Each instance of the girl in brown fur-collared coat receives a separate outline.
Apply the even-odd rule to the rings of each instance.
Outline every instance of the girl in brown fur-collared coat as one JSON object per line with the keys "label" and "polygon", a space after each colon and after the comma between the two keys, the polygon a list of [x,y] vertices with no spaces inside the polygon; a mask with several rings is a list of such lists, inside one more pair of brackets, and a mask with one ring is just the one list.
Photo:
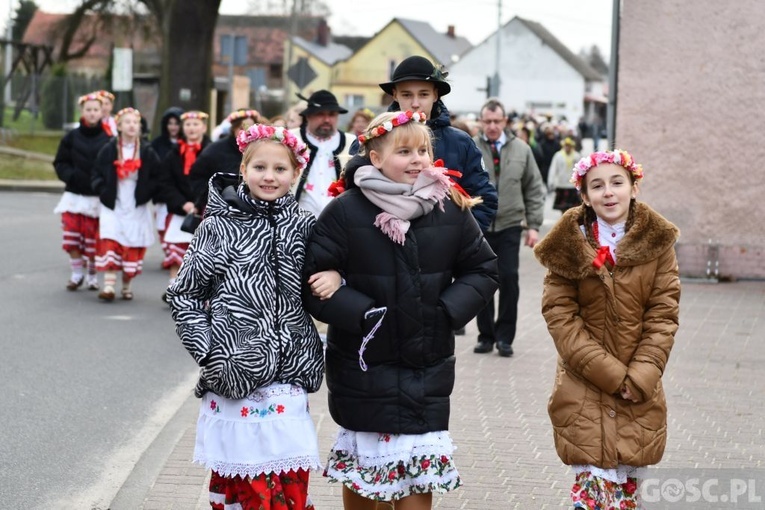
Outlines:
{"label": "girl in brown fur-collared coat", "polygon": [[636,468],[658,463],[662,457],[666,441],[666,403],[661,381],[678,325],[680,286],[674,244],[679,233],[674,225],[646,205],[635,200],[643,170],[627,152],[596,152],[575,164],[572,180],[581,192],[583,204],[566,212],[535,249],[535,255],[548,270],[544,284],[542,311],[559,354],[559,359],[554,388],[548,404],[557,453],[564,463],[573,467],[577,477],[571,492],[574,508],[597,510],[638,508]]}

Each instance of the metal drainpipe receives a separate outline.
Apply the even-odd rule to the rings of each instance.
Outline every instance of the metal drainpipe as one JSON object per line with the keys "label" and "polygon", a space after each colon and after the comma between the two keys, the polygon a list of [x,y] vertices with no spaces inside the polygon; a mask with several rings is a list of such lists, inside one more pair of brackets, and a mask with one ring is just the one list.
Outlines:
{"label": "metal drainpipe", "polygon": [[618,68],[618,62],[620,23],[621,0],[613,0],[612,24],[611,47],[611,51],[609,69],[609,88],[608,99],[607,122],[607,136],[608,148],[612,150],[615,145],[616,110],[617,98]]}

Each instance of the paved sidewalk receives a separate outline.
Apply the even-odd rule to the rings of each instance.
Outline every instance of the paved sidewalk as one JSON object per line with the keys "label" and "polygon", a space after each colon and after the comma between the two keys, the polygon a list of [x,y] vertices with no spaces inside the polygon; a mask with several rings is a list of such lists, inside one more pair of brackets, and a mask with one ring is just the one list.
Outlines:
{"label": "paved sidewalk", "polygon": [[[543,271],[528,248],[522,248],[519,332],[514,344],[515,356],[506,360],[495,353],[478,355],[471,352],[477,335],[474,321],[457,341],[457,379],[452,401],[451,433],[458,448],[454,456],[465,486],[433,500],[435,509],[549,509],[565,507],[573,476],[555,453],[546,407],[553,381],[556,353],[540,312]],[[765,465],[765,407],[759,404],[765,387],[765,282],[744,282],[723,284],[684,282],[681,304],[681,325],[664,379],[669,411],[668,445],[661,467],[763,469]],[[132,477],[114,501],[110,510],[136,509],[153,510],[210,508],[206,501],[207,472],[202,468],[191,464],[197,401],[192,397],[168,426],[173,432],[161,441],[166,452],[153,445],[136,468],[144,472],[143,479]],[[336,427],[327,411],[325,387],[310,400],[323,454],[329,450]],[[339,487],[314,473],[309,490],[318,510],[342,509]],[[557,218],[557,213],[549,211],[548,217]]]}

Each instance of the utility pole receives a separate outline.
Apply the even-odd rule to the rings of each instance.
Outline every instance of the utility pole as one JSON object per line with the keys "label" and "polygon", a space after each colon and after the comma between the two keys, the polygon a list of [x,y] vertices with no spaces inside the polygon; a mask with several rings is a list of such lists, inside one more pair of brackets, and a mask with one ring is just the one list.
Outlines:
{"label": "utility pole", "polygon": [[7,24],[7,34],[6,38],[8,42],[5,46],[4,69],[4,75],[7,79],[4,89],[4,105],[9,105],[11,100],[11,81],[10,76],[13,54],[13,47],[11,43],[13,36],[13,6],[14,2],[11,0],[9,3],[9,12]]}
{"label": "utility pole", "polygon": [[[609,68],[609,84],[607,114],[607,137],[608,149],[612,150],[615,143],[616,110],[618,75],[618,62],[620,18],[620,0],[613,0],[612,25],[611,48],[611,54]],[[595,150],[598,150],[597,145],[598,140],[596,138],[595,143],[596,143]]]}
{"label": "utility pole", "polygon": [[298,30],[298,0],[293,0],[292,4],[292,8],[290,21],[289,40],[288,52],[286,66],[284,70],[284,85],[285,89],[284,100],[284,110],[290,107],[293,96],[291,93],[292,91],[292,87],[289,79],[286,74],[292,65],[293,54],[294,38],[297,34]]}
{"label": "utility pole", "polygon": [[497,0],[497,10],[498,14],[497,21],[496,44],[495,53],[495,72],[491,81],[491,85],[489,95],[495,97],[499,96],[500,78],[501,43],[501,32],[502,0]]}

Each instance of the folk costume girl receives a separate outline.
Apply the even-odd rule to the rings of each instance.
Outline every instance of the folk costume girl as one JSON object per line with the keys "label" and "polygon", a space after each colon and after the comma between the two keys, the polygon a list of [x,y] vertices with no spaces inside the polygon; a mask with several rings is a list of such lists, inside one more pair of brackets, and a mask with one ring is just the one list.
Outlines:
{"label": "folk costume girl", "polygon": [[85,272],[87,268],[87,286],[89,290],[99,290],[95,261],[96,242],[98,231],[99,202],[97,194],[91,187],[91,170],[99,151],[109,140],[109,136],[104,132],[100,120],[102,115],[101,100],[97,94],[88,94],[78,98],[81,114],[79,126],[65,135],[60,142],[53,164],[58,177],[65,183],[65,191],[54,210],[55,214],[61,214],[63,233],[62,249],[69,254],[71,274],[65,288],[71,291],[76,290],[86,282]]}
{"label": "folk costume girl", "polygon": [[358,140],[372,165],[362,166],[344,176],[346,190],[329,203],[318,220],[308,250],[305,275],[326,270],[340,271],[347,283],[324,302],[304,292],[306,304],[314,317],[330,325],[326,355],[330,413],[340,429],[330,455],[325,475],[342,484],[345,509],[374,509],[377,501],[398,501],[410,509],[431,509],[432,493],[453,490],[462,483],[451,456],[454,448],[448,432],[449,399],[454,383],[454,330],[465,325],[485,306],[498,286],[496,256],[489,247],[469,210],[476,201],[457,193],[446,169],[432,164],[431,131],[424,125],[425,113],[394,112],[378,115]]}
{"label": "folk costume girl", "polygon": [[[320,467],[316,434],[308,410],[308,393],[318,391],[323,375],[323,347],[318,332],[301,303],[302,270],[308,236],[315,222],[312,215],[300,209],[289,190],[307,163],[308,152],[305,145],[286,129],[257,124],[238,134],[237,141],[243,157],[240,167],[242,183],[237,175],[218,173],[212,178],[206,214],[191,243],[176,281],[168,289],[168,300],[180,340],[202,369],[195,393],[202,398],[194,460],[213,470],[209,494],[213,508],[227,508],[297,510],[314,509],[307,494],[309,471]],[[339,287],[339,275],[331,288]]]}
{"label": "folk costume girl", "polygon": [[102,104],[102,127],[109,137],[113,137],[118,135],[118,130],[116,120],[116,118],[112,116],[113,107],[115,99],[115,95],[107,90],[99,90],[94,93],[101,98]]}
{"label": "folk costume girl", "polygon": [[[184,113],[183,109],[176,107],[169,107],[163,114],[160,121],[161,134],[152,140],[151,147],[156,153],[162,162],[169,152],[176,148],[178,142],[182,136],[180,116]],[[169,251],[164,240],[167,216],[168,214],[166,204],[155,200],[154,204],[155,224],[162,250],[165,254]]]}
{"label": "folk costume girl", "polygon": [[575,509],[638,509],[636,469],[660,462],[666,444],[666,403],[661,381],[678,326],[680,285],[674,247],[679,232],[676,227],[645,204],[635,201],[643,171],[628,152],[619,150],[594,153],[575,164],[572,181],[581,192],[583,204],[566,212],[535,249],[535,255],[549,271],[545,277],[542,311],[559,354],[556,379],[548,407],[559,457],[577,473],[571,494]]}
{"label": "folk costume girl", "polygon": [[101,201],[98,244],[96,262],[98,270],[104,273],[104,286],[98,298],[109,303],[114,300],[118,272],[122,271],[122,283],[121,296],[123,300],[133,300],[131,282],[141,271],[146,250],[154,241],[154,222],[150,203],[155,193],[159,170],[159,160],[155,152],[146,144],[141,144],[140,127],[140,112],[132,107],[119,110],[115,117],[118,128],[118,136],[102,148],[98,155],[92,178],[93,189],[98,193]]}
{"label": "folk costume girl", "polygon": [[182,231],[181,226],[186,215],[200,213],[194,203],[195,198],[190,181],[191,168],[202,150],[211,143],[206,135],[208,114],[200,111],[188,111],[181,115],[183,137],[178,142],[177,147],[169,151],[162,163],[161,181],[158,200],[166,204],[168,212],[164,239],[165,245],[165,256],[162,267],[170,271],[170,286],[174,282],[185,253],[192,238],[192,234]]}

